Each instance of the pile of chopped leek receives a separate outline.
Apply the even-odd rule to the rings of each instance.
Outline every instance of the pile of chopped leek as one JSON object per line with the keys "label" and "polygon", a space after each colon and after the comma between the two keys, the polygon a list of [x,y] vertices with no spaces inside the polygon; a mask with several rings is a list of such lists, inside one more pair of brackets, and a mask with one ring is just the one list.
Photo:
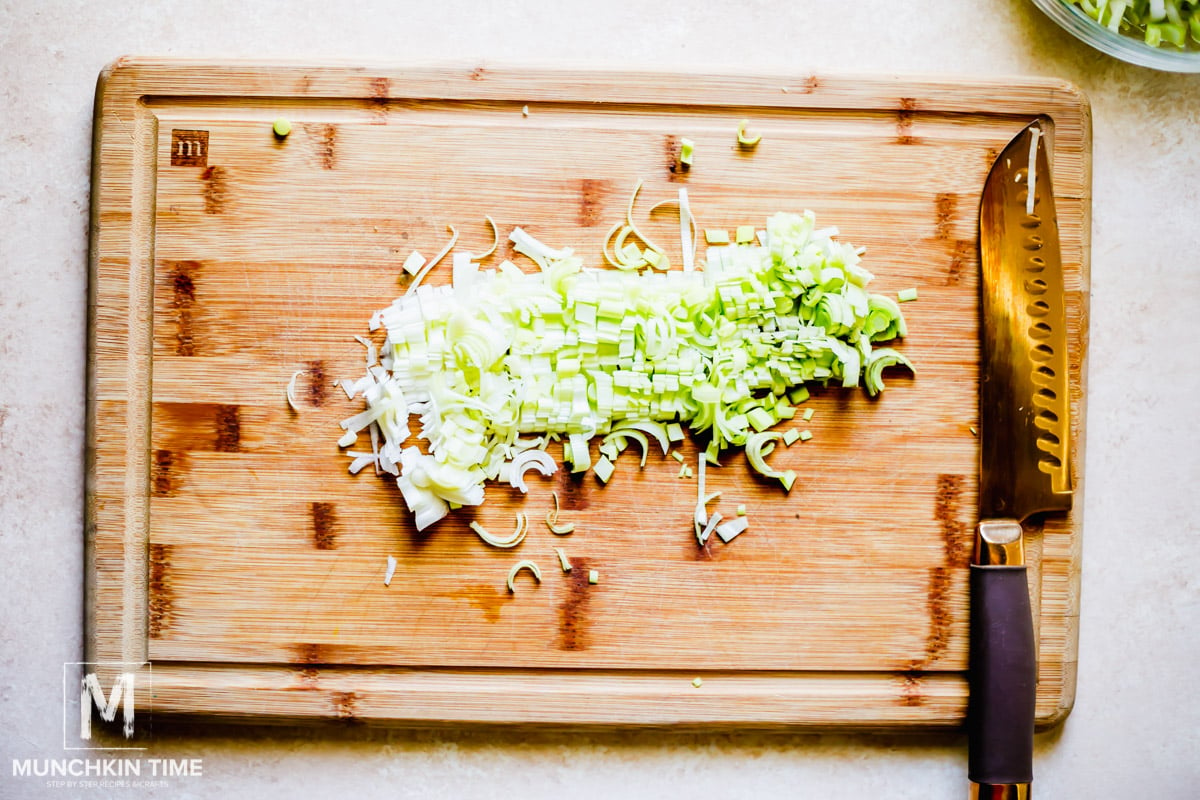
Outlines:
{"label": "pile of chopped leek", "polygon": [[1088,16],[1115,33],[1123,33],[1140,37],[1150,46],[1159,47],[1165,43],[1183,49],[1200,44],[1200,3],[1195,0],[1063,0],[1071,4],[1079,6]]}
{"label": "pile of chopped leek", "polygon": [[[715,235],[702,263],[695,256],[694,222],[683,192],[679,200],[684,269],[664,271],[654,257],[633,262],[644,268],[590,269],[572,250],[551,248],[517,227],[510,236],[517,252],[536,262],[537,272],[526,273],[508,260],[484,270],[469,252],[453,255],[453,285],[417,285],[371,318],[370,330],[387,330],[379,352],[369,343],[366,377],[342,383],[352,399],[361,392],[367,409],[342,422],[341,447],[351,447],[362,432],[370,434],[371,451],[350,451],[355,473],[369,464],[394,476],[418,530],[431,526],[455,508],[482,504],[486,481],[507,480],[523,490],[526,469],[548,474],[558,465],[543,452],[556,441],[571,471],[593,470],[607,482],[619,453],[632,441],[640,445],[643,465],[651,438],[666,452],[683,437],[682,425],[708,443],[700,458],[714,464],[725,449],[753,443],[752,460],[760,463],[779,434],[761,435],[781,420],[791,419],[808,383],[882,390],[882,367],[909,363],[895,349],[874,346],[905,335],[905,323],[897,302],[866,290],[873,276],[860,265],[860,251],[838,240],[835,228],[817,229],[813,213],[779,213],[767,219],[765,230],[740,229],[733,241]],[[795,476],[755,463],[765,475],[778,477],[788,490]],[[409,443],[413,416],[426,452]],[[593,467],[592,440],[601,439],[599,461]]]}

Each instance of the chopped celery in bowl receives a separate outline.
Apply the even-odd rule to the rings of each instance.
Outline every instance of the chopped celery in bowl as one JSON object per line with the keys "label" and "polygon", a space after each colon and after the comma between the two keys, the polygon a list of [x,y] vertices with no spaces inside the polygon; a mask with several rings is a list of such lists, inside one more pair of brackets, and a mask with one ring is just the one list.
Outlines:
{"label": "chopped celery in bowl", "polygon": [[1034,0],[1035,5],[1067,31],[1102,52],[1127,62],[1164,71],[1185,72],[1200,72],[1200,0]]}

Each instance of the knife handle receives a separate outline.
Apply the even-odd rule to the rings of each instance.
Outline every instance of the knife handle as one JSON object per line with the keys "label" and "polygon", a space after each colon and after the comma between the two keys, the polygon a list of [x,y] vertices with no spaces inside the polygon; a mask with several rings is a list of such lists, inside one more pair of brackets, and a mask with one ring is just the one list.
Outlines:
{"label": "knife handle", "polygon": [[978,787],[972,787],[972,797],[991,798],[1028,797],[1031,779],[1036,680],[1034,633],[1025,564],[974,565],[970,566],[970,644],[968,722],[969,750],[969,778]]}

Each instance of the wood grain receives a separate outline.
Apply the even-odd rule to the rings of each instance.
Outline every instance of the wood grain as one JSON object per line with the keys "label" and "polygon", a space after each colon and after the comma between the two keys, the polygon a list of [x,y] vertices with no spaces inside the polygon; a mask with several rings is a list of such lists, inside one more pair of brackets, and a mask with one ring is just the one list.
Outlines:
{"label": "wood grain", "polygon": [[[598,72],[469,66],[407,68],[121,60],[105,71],[98,89],[93,207],[88,514],[88,659],[152,661],[156,712],[262,719],[904,728],[959,725],[965,708],[966,578],[978,477],[978,201],[990,160],[1032,116],[1046,116],[1052,128],[1071,344],[1074,465],[1081,469],[1088,285],[1090,115],[1079,93],[1062,82]],[[417,535],[392,482],[371,475],[349,476],[335,423],[359,409],[332,382],[361,375],[366,318],[403,290],[399,266],[412,249],[435,253],[454,224],[466,249],[488,248],[487,213],[506,231],[516,224],[599,265],[601,239],[640,178],[647,206],[686,185],[703,228],[758,223],[773,211],[811,209],[866,252],[878,292],[918,287],[903,351],[919,366],[916,378],[896,375],[880,400],[833,388],[813,392],[812,440],[774,454],[773,462],[800,475],[791,495],[754,478],[736,454],[708,474],[722,513],[749,506],[751,530],[731,543],[697,548],[688,523],[696,489],[672,460],[653,454],[642,472],[625,462],[608,487],[590,477],[535,480],[527,496],[493,485],[484,506]],[[1081,520],[1077,510],[1032,532],[1039,641],[1038,722],[1059,722],[1073,703]],[[522,509],[538,520],[557,490],[578,532],[558,538],[539,525],[516,551],[487,549],[466,527],[471,518],[502,531]],[[518,557],[540,562],[545,580],[507,592],[503,579]],[[738,149],[733,132],[742,118],[764,137],[754,151]],[[697,142],[693,169],[672,169],[680,135]],[[644,226],[667,244],[677,223],[655,214]],[[298,413],[284,402],[283,386],[301,370]],[[290,137],[274,137],[270,122],[282,114],[294,123]],[[552,546],[570,554],[573,572],[560,572]],[[382,579],[388,554],[400,562],[390,587]]]}

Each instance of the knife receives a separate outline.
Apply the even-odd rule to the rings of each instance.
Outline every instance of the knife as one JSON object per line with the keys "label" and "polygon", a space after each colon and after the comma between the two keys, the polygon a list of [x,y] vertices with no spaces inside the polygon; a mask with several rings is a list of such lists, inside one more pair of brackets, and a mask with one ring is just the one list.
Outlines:
{"label": "knife", "polygon": [[1047,148],[1040,120],[1022,130],[997,158],[985,182],[980,211],[981,301],[982,320],[979,519],[970,573],[970,643],[968,723],[971,800],[1025,800],[1030,797],[1036,681],[1036,652],[1021,523],[1036,513],[1070,510],[1072,497],[1068,446],[1069,428],[1067,350],[1061,253]]}

